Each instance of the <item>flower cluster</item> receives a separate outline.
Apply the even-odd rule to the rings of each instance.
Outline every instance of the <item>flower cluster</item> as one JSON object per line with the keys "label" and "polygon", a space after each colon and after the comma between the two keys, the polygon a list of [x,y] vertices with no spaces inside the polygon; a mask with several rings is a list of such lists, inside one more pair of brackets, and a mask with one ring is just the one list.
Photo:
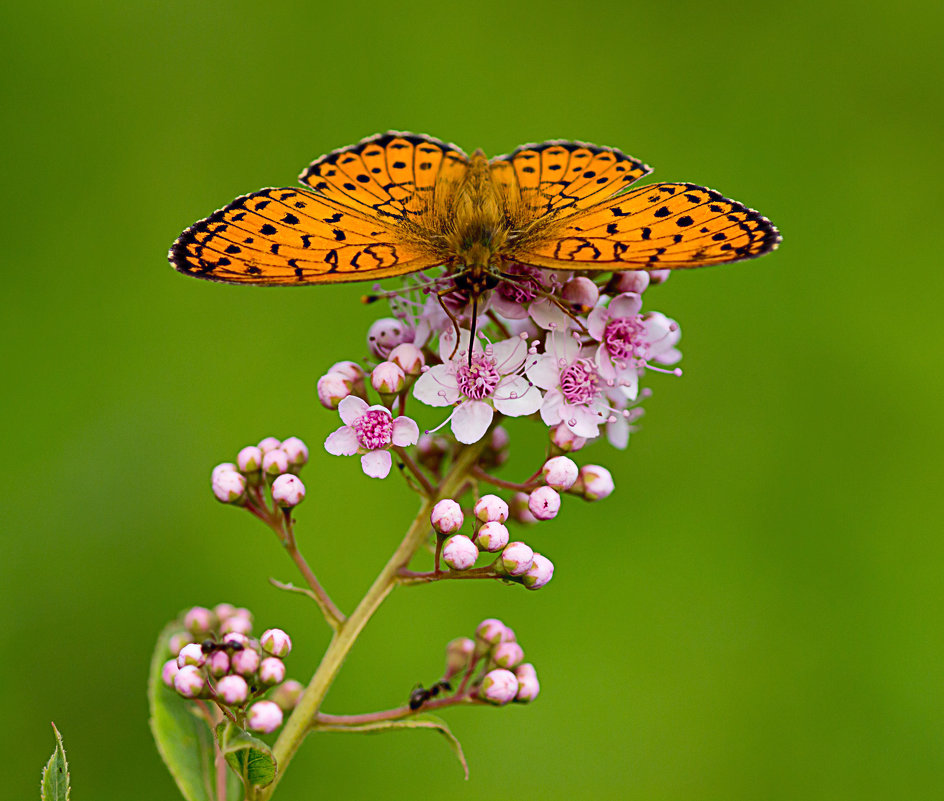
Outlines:
{"label": "flower cluster", "polygon": [[[552,440],[561,451],[576,451],[604,431],[613,446],[625,449],[633,421],[642,413],[636,403],[647,395],[638,385],[646,370],[679,373],[665,368],[680,361],[678,324],[659,312],[642,312],[643,294],[652,279],[644,270],[617,275],[606,284],[584,275],[573,275],[517,265],[507,271],[498,287],[479,301],[475,320],[471,319],[467,295],[457,291],[443,293],[434,279],[416,288],[388,294],[396,317],[380,319],[371,326],[367,340],[372,357],[382,360],[366,370],[353,361],[336,362],[318,382],[318,397],[325,407],[339,410],[344,426],[329,437],[325,448],[334,455],[361,455],[364,472],[373,477],[387,477],[391,463],[390,451],[416,444],[420,430],[414,420],[402,414],[409,395],[426,406],[450,409],[440,425],[448,424],[457,443],[474,444],[484,437],[497,418],[537,416],[552,430]],[[368,391],[376,390],[381,403],[369,405]]]}
{"label": "flower cluster", "polygon": [[412,711],[432,706],[441,707],[461,702],[466,699],[475,699],[496,705],[502,705],[512,702],[527,703],[536,699],[540,689],[534,665],[524,662],[524,651],[517,641],[514,631],[498,619],[490,618],[481,622],[476,629],[474,638],[462,637],[453,640],[446,646],[446,665],[443,677],[427,689],[420,685],[411,693],[409,705]]}
{"label": "flower cluster", "polygon": [[282,725],[284,712],[293,709],[302,691],[302,684],[293,680],[287,680],[284,659],[292,649],[290,636],[278,628],[265,630],[257,639],[252,636],[252,616],[248,610],[223,603],[212,608],[194,607],[187,611],[180,622],[184,629],[170,636],[168,644],[170,658],[162,665],[161,676],[164,684],[186,699],[212,700],[237,725],[260,733],[272,733]]}
{"label": "flower cluster", "polygon": [[[220,502],[247,507],[259,516],[266,514],[274,514],[276,507],[286,509],[294,507],[305,498],[305,487],[298,475],[301,469],[308,462],[309,452],[304,442],[295,436],[281,441],[273,437],[266,437],[256,445],[244,446],[239,452],[234,463],[229,462],[218,464],[211,472],[211,484],[214,495]],[[267,489],[273,502],[267,502],[265,495]]]}

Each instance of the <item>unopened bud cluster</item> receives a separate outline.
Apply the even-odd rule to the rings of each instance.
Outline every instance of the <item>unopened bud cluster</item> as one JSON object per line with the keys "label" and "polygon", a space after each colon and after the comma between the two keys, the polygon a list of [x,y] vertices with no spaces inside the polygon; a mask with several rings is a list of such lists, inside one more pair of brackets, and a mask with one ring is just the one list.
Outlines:
{"label": "unopened bud cluster", "polygon": [[181,619],[182,630],[169,638],[170,658],[163,665],[161,674],[164,684],[185,698],[211,700],[231,711],[237,722],[256,732],[271,733],[282,725],[284,713],[293,709],[303,689],[299,682],[286,679],[285,658],[293,647],[289,635],[280,629],[268,629],[257,638],[252,636],[252,615],[248,610],[223,603],[212,608],[194,607],[186,612]]}
{"label": "unopened bud cluster", "polygon": [[290,508],[300,503],[305,497],[305,487],[298,474],[309,458],[308,448],[302,440],[292,436],[282,441],[268,436],[256,445],[246,446],[238,452],[235,463],[223,463],[216,466],[211,473],[211,483],[214,494],[218,500],[224,503],[262,508],[268,507],[264,492],[270,492],[273,507]]}

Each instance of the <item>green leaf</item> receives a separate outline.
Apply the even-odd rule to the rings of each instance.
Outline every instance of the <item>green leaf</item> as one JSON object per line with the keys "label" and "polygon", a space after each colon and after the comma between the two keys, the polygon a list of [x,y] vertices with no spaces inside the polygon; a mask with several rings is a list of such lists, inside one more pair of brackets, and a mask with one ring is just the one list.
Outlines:
{"label": "green leaf", "polygon": [[186,801],[211,801],[216,798],[215,790],[214,751],[212,735],[207,722],[197,716],[194,702],[186,700],[164,684],[161,675],[162,666],[170,657],[168,641],[171,635],[180,629],[179,624],[173,623],[166,627],[159,637],[151,662],[148,684],[148,696],[150,712],[150,726],[158,750]]}
{"label": "green leaf", "polygon": [[41,801],[69,801],[70,793],[70,780],[67,761],[61,736],[54,723],[52,724],[57,743],[56,747],[43,770],[41,782]]}
{"label": "green leaf", "polygon": [[391,721],[383,721],[351,726],[316,724],[317,731],[372,733],[390,730],[407,729],[428,729],[437,731],[444,736],[451,749],[459,761],[464,771],[466,780],[469,780],[469,768],[461,744],[442,719],[430,714],[421,714],[410,718]]}
{"label": "green leaf", "polygon": [[264,787],[272,783],[277,773],[276,761],[268,745],[262,741],[250,735],[230,722],[218,724],[216,731],[221,751],[232,769],[236,772],[247,788],[253,786]]}

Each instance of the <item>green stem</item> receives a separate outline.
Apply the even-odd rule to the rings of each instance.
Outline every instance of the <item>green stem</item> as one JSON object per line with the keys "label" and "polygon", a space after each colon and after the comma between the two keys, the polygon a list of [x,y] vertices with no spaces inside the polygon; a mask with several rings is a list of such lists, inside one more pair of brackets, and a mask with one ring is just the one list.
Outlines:
{"label": "green stem", "polygon": [[286,723],[273,748],[278,770],[275,781],[262,792],[260,799],[264,801],[270,797],[317,716],[324,698],[361,631],[398,581],[398,571],[407,565],[430,531],[430,514],[435,503],[444,498],[452,497],[465,481],[486,442],[486,437],[475,444],[462,449],[433,496],[425,500],[402,541],[356,608],[343,623],[330,643],[317,669],[294,711]]}

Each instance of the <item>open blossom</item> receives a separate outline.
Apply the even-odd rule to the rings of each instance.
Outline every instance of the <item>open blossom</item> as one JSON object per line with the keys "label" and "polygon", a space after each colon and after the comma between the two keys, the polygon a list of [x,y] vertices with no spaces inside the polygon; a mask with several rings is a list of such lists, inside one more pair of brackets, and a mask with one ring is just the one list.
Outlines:
{"label": "open blossom", "polygon": [[657,312],[641,315],[642,298],[639,294],[628,292],[617,296],[606,306],[596,306],[589,315],[587,324],[590,335],[600,343],[594,358],[600,375],[607,383],[619,385],[628,398],[635,400],[638,393],[638,376],[650,360],[663,364],[675,364],[682,356],[675,347],[680,337],[679,324]]}
{"label": "open blossom", "polygon": [[470,332],[462,329],[457,347],[454,333],[446,332],[440,338],[440,353],[443,363],[430,368],[416,381],[413,393],[418,400],[432,406],[456,405],[449,422],[458,442],[469,444],[477,442],[488,430],[496,410],[508,416],[519,416],[533,413],[540,408],[542,400],[541,393],[521,374],[527,355],[527,344],[523,339],[515,337],[482,347],[477,338],[472,346],[471,365],[469,360]]}
{"label": "open blossom", "polygon": [[385,478],[390,472],[392,461],[389,450],[392,446],[404,447],[416,444],[419,435],[418,426],[412,419],[404,416],[393,418],[389,410],[380,405],[370,406],[363,400],[353,395],[343,399],[337,407],[344,425],[328,436],[325,442],[326,451],[334,455],[348,455],[361,454],[361,464],[366,475],[376,478]]}
{"label": "open blossom", "polygon": [[593,438],[599,435],[599,425],[605,422],[610,415],[610,407],[605,394],[606,387],[593,360],[582,354],[581,344],[568,333],[554,331],[548,335],[544,354],[531,358],[526,374],[537,387],[548,390],[540,409],[542,420],[549,426],[562,424],[578,437]]}

